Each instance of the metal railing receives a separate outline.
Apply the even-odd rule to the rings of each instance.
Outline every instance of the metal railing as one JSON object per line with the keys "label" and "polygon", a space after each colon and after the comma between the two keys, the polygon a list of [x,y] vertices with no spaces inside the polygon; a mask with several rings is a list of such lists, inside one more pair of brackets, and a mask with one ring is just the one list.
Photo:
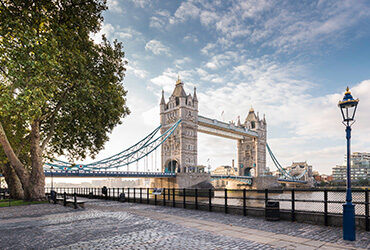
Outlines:
{"label": "metal railing", "polygon": [[[53,189],[58,193],[77,194],[77,196],[93,198],[101,198],[113,200],[118,200],[121,193],[125,193],[125,198],[127,202],[140,203],[206,210],[211,211],[222,211],[227,214],[232,209],[242,210],[241,212],[244,216],[248,215],[248,210],[252,209],[257,210],[263,210],[268,201],[279,202],[280,207],[280,211],[290,214],[290,220],[295,222],[297,213],[303,212],[324,215],[324,225],[329,225],[328,220],[329,216],[342,214],[342,206],[345,202],[345,189],[294,189],[278,190],[222,189],[207,189],[147,188],[108,188],[106,194],[103,194],[101,188],[62,188],[58,187]],[[365,228],[369,232],[369,205],[370,193],[369,189],[352,189],[353,201],[356,206],[356,217],[360,217],[365,218]],[[51,189],[47,188],[47,193]]]}

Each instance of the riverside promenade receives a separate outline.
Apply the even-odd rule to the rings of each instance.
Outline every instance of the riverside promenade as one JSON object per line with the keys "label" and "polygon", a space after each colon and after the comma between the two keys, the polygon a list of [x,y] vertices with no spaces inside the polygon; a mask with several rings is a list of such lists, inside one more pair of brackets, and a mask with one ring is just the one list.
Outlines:
{"label": "riverside promenade", "polygon": [[341,228],[329,227],[284,221],[268,222],[261,218],[257,218],[176,208],[129,203],[120,203],[116,201],[92,200],[86,200],[85,209],[75,209],[52,204],[44,204],[3,208],[0,209],[0,249],[162,249],[370,249],[370,232],[357,231],[357,240],[353,242],[343,242]]}

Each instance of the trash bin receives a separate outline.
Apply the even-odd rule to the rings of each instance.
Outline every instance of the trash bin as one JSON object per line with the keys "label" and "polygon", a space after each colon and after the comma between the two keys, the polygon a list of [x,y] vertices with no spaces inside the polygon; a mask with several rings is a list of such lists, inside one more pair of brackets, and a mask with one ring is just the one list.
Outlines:
{"label": "trash bin", "polygon": [[125,202],[126,201],[125,197],[125,193],[121,193],[119,196],[119,202]]}
{"label": "trash bin", "polygon": [[265,206],[265,219],[268,221],[276,221],[280,220],[280,215],[279,202],[274,202],[268,201]]}
{"label": "trash bin", "polygon": [[50,192],[50,198],[54,203],[55,204],[56,204],[57,192],[53,190]]}

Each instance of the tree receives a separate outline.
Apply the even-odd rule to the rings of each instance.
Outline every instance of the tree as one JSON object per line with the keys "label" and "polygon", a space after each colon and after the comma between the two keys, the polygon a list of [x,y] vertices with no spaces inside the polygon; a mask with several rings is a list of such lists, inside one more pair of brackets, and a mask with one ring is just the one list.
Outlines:
{"label": "tree", "polygon": [[60,0],[52,1],[46,0],[34,1],[13,0],[0,2],[0,69],[0,142],[3,152],[20,181],[24,190],[25,200],[39,200],[45,198],[44,192],[45,178],[43,171],[44,157],[52,158],[58,155],[66,155],[72,159],[80,159],[89,155],[93,156],[102,149],[108,139],[108,135],[117,124],[121,123],[121,119],[129,114],[125,97],[127,93],[122,85],[125,69],[124,54],[121,43],[114,41],[112,45],[104,36],[102,44],[96,44],[90,39],[90,34],[99,31],[102,20],[102,12],[107,8],[106,1],[94,0]]}

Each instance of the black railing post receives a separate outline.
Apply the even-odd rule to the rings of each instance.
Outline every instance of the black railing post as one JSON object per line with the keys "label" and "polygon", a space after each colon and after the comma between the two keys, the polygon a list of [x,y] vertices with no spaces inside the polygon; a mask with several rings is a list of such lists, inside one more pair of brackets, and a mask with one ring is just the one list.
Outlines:
{"label": "black railing post", "polygon": [[195,192],[195,208],[197,211],[198,207],[198,190],[196,187]]}
{"label": "black railing post", "polygon": [[224,211],[226,215],[228,213],[228,209],[227,196],[227,188],[225,188],[224,192],[224,196],[225,200],[224,209],[226,211]]}
{"label": "black railing post", "polygon": [[115,193],[116,194],[115,188],[112,188],[112,194],[113,192],[112,198],[113,196],[112,200],[116,200],[115,197],[116,197]]}
{"label": "black railing post", "polygon": [[183,208],[186,208],[186,190],[187,189],[183,188]]}
{"label": "black railing post", "polygon": [[175,188],[173,188],[172,191],[172,200],[173,198],[172,203],[174,204],[172,204],[174,208],[176,206],[175,195]]}
{"label": "black railing post", "polygon": [[369,216],[369,191],[367,188],[365,191],[365,225],[366,231],[370,231],[370,227],[369,223],[370,225]]}
{"label": "black railing post", "polygon": [[66,206],[67,205],[66,196],[66,192],[64,192],[63,197],[63,205]]}
{"label": "black railing post", "polygon": [[268,199],[268,189],[265,189],[265,207],[267,205]]}
{"label": "black railing post", "polygon": [[295,193],[294,189],[292,189],[291,194],[291,221],[295,221]]}
{"label": "black railing post", "polygon": [[246,216],[247,215],[246,206],[246,190],[244,187],[243,192],[243,215]]}
{"label": "black railing post", "polygon": [[328,226],[328,192],[325,188],[324,193],[324,222],[325,226]]}
{"label": "black railing post", "polygon": [[142,203],[142,188],[140,186],[140,192],[139,190],[140,194],[140,203]]}
{"label": "black railing post", "polygon": [[136,203],[136,189],[134,186],[133,190],[134,194],[133,192],[133,202]]}
{"label": "black railing post", "polygon": [[166,188],[163,188],[163,206],[166,206]]}
{"label": "black railing post", "polygon": [[130,188],[127,188],[127,201],[129,204],[130,200]]}
{"label": "black railing post", "polygon": [[77,209],[77,197],[75,192],[74,195],[74,208]]}
{"label": "black railing post", "polygon": [[212,189],[209,189],[208,191],[208,195],[209,201],[208,199],[209,205],[208,203],[209,207],[209,210],[211,213],[212,209]]}
{"label": "black railing post", "polygon": [[149,193],[150,189],[148,187],[147,189],[147,204],[149,204],[150,203],[149,198]]}
{"label": "black railing post", "polygon": [[169,187],[168,189],[168,201],[172,200],[171,199],[171,193],[170,195],[171,191],[170,193],[171,189]]}
{"label": "black railing post", "polygon": [[157,205],[157,193],[155,191],[155,198],[154,205]]}

